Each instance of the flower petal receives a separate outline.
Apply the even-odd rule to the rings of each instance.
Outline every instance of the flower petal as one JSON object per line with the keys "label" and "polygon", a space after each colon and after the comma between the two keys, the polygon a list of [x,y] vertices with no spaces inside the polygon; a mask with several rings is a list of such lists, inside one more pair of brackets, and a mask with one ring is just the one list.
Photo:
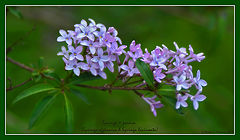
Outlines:
{"label": "flower petal", "polygon": [[120,68],[126,71],[128,71],[129,67],[126,65],[121,65]]}
{"label": "flower petal", "polygon": [[83,61],[84,59],[84,57],[80,54],[79,53],[76,57],[78,60]]}
{"label": "flower petal", "polygon": [[72,66],[68,65],[66,65],[65,68],[65,70],[72,70],[74,68]]}
{"label": "flower petal", "polygon": [[107,79],[106,73],[105,73],[102,71],[100,71],[99,74],[103,79]]}
{"label": "flower petal", "polygon": [[66,43],[69,45],[72,45],[72,39],[66,39]]}
{"label": "flower petal", "polygon": [[189,105],[184,101],[182,101],[181,104],[183,107],[187,107]]}
{"label": "flower petal", "polygon": [[99,67],[100,65],[100,67],[101,72],[104,68],[104,64],[103,61],[98,61]]}
{"label": "flower petal", "polygon": [[82,18],[81,23],[82,25],[86,27],[87,26],[87,22],[83,19]]}
{"label": "flower petal", "polygon": [[57,39],[58,42],[62,42],[65,41],[65,38],[61,36],[60,35]]}
{"label": "flower petal", "polygon": [[92,46],[90,47],[89,47],[91,54],[95,54],[96,50],[96,48]]}
{"label": "flower petal", "polygon": [[203,86],[207,86],[207,82],[205,80],[201,79],[200,81],[199,79],[199,84]]}
{"label": "flower petal", "polygon": [[195,98],[195,100],[199,101],[203,101],[207,98],[206,97],[205,95],[197,95]]}
{"label": "flower petal", "polygon": [[194,100],[193,103],[194,109],[197,110],[199,106],[198,102]]}
{"label": "flower petal", "polygon": [[180,107],[180,102],[176,102],[176,109],[179,109]]}
{"label": "flower petal", "polygon": [[59,29],[59,33],[64,37],[68,36],[67,35],[66,31],[61,29],[60,31]]}
{"label": "flower petal", "polygon": [[90,69],[90,71],[95,77],[97,74],[96,68],[95,70],[92,66]]}
{"label": "flower petal", "polygon": [[79,68],[76,68],[72,71],[74,71],[75,75],[79,76],[80,75],[80,71]]}

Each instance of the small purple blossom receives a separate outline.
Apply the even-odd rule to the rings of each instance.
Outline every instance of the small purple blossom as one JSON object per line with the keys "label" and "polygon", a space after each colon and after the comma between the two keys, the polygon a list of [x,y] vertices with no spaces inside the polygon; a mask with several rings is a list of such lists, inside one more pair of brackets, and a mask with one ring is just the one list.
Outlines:
{"label": "small purple blossom", "polygon": [[130,45],[130,51],[128,51],[128,55],[135,61],[139,58],[143,56],[143,53],[141,48],[141,44],[137,44],[137,46],[134,40],[133,40]]}
{"label": "small purple blossom", "polygon": [[188,95],[181,96],[181,94],[177,94],[177,100],[176,105],[176,109],[179,109],[181,107],[179,106],[187,107],[188,105],[186,102],[186,101],[188,97]]}
{"label": "small purple blossom", "polygon": [[65,70],[73,70],[75,75],[79,76],[80,74],[80,69],[79,68],[81,67],[81,63],[78,63],[76,59],[72,60],[71,59],[65,67]]}
{"label": "small purple blossom", "polygon": [[138,69],[135,67],[134,68],[135,65],[133,60],[129,60],[128,63],[128,65],[122,65],[119,67],[125,71],[121,72],[123,73],[127,72],[127,74],[130,78],[131,77],[135,74],[139,74],[140,73]]}
{"label": "small purple blossom", "polygon": [[65,42],[69,45],[72,45],[72,41],[71,36],[70,34],[67,34],[67,32],[63,30],[59,30],[59,32],[61,36],[60,35],[57,39],[58,42],[60,42],[67,41]]}
{"label": "small purple blossom", "polygon": [[200,70],[198,70],[197,73],[197,75],[194,79],[195,84],[196,84],[198,89],[201,91],[202,91],[202,86],[207,86],[207,82],[205,80],[201,79],[200,78]]}
{"label": "small purple blossom", "polygon": [[69,52],[73,54],[70,54],[69,59],[70,60],[72,60],[76,58],[77,59],[81,61],[85,60],[84,59],[82,55],[80,54],[82,51],[82,46],[78,46],[76,49],[72,46],[69,46]]}
{"label": "small purple blossom", "polygon": [[188,83],[184,80],[186,80],[186,78],[185,74],[183,74],[179,77],[175,76],[173,76],[174,82],[176,82],[176,90],[179,91],[183,88],[186,89],[190,88],[189,87]]}
{"label": "small purple blossom", "polygon": [[162,73],[162,69],[160,68],[159,68],[154,71],[153,72],[155,80],[159,83],[163,82],[162,81],[160,81],[166,77],[166,75]]}
{"label": "small purple blossom", "polygon": [[86,46],[88,46],[91,53],[91,54],[95,54],[96,50],[96,49],[99,45],[99,43],[98,42],[94,42],[90,40],[89,41],[87,40],[83,40],[82,42],[81,40],[81,45]]}
{"label": "small purple blossom", "polygon": [[94,62],[98,63],[100,67],[101,72],[104,68],[104,62],[106,62],[110,60],[110,59],[107,55],[103,55],[103,49],[102,48],[98,48],[97,52],[97,56],[94,56],[91,60]]}
{"label": "small purple blossom", "polygon": [[196,111],[199,107],[199,103],[197,102],[201,102],[205,100],[206,98],[206,96],[204,95],[196,94],[196,95],[191,97],[191,99],[193,103],[194,108]]}
{"label": "small purple blossom", "polygon": [[150,106],[151,110],[156,118],[157,114],[156,109],[158,108],[162,108],[163,107],[163,103],[162,105],[160,101],[155,101],[155,100],[157,96],[156,95],[151,98],[142,96],[142,97]]}
{"label": "small purple blossom", "polygon": [[69,57],[69,50],[68,52],[64,46],[61,47],[62,52],[58,52],[57,54],[58,56],[62,55],[66,58],[68,59]]}

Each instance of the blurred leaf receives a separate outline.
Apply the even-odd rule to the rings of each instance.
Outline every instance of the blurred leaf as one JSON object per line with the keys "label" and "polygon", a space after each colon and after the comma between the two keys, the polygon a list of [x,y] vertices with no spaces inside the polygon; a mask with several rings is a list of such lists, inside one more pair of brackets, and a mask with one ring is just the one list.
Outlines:
{"label": "blurred leaf", "polygon": [[59,85],[61,83],[61,79],[60,78],[56,73],[52,72],[50,73],[43,73],[44,76],[51,78],[55,80],[56,80],[56,81]]}
{"label": "blurred leaf", "polygon": [[100,77],[99,76],[95,76],[93,75],[89,72],[86,72],[82,74],[79,76],[75,76],[77,75],[72,76],[71,80],[70,78],[70,83],[68,84],[76,84],[84,82],[93,80],[100,79]]}
{"label": "blurred leaf", "polygon": [[36,94],[42,92],[48,91],[56,89],[57,88],[55,88],[51,85],[47,84],[43,83],[45,84],[38,84],[31,87],[25,90],[17,96],[13,102],[13,104],[25,98],[34,94]]}
{"label": "blurred leaf", "polygon": [[64,92],[65,104],[65,113],[67,126],[67,130],[68,132],[72,132],[73,128],[73,113],[72,106],[65,93]]}
{"label": "blurred leaf", "polygon": [[154,82],[153,78],[153,74],[148,65],[144,62],[139,59],[141,58],[137,59],[136,64],[136,65],[142,76],[147,83],[150,87],[154,87],[153,81]]}
{"label": "blurred leaf", "polygon": [[182,109],[183,108],[176,109],[176,105],[177,99],[174,97],[167,95],[162,95],[163,99],[165,99],[165,101],[169,104],[171,104],[169,105],[173,107],[173,108],[178,114],[183,115],[184,115],[184,113]]}
{"label": "blurred leaf", "polygon": [[16,7],[11,7],[9,6],[7,7],[11,14],[12,14],[18,18],[22,19],[23,17],[21,13]]}
{"label": "blurred leaf", "polygon": [[34,110],[30,119],[29,125],[29,129],[31,129],[41,117],[41,116],[45,115],[44,114],[48,109],[53,102],[55,98],[58,94],[53,95],[44,97],[41,101],[39,101]]}
{"label": "blurred leaf", "polygon": [[38,62],[38,66],[40,70],[43,66],[44,57],[43,59],[43,57],[40,57]]}
{"label": "blurred leaf", "polygon": [[70,92],[74,94],[87,104],[90,105],[90,103],[85,95],[78,90],[74,89],[70,89]]}

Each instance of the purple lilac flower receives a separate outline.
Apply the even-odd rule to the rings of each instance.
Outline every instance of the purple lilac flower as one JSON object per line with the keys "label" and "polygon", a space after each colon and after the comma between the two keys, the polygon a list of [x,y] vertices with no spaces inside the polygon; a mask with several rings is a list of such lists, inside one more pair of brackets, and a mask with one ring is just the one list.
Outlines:
{"label": "purple lilac flower", "polygon": [[163,69],[166,70],[167,70],[167,68],[165,64],[164,63],[166,62],[166,58],[162,56],[161,55],[160,50],[159,52],[159,48],[157,48],[153,51],[152,52],[152,59],[153,57],[151,64],[150,62],[150,66],[156,66],[154,67],[158,66],[158,67]]}
{"label": "purple lilac flower", "polygon": [[196,95],[191,97],[191,99],[193,103],[194,108],[196,111],[199,107],[199,103],[197,103],[203,101],[207,98],[206,97],[205,95],[196,94]]}
{"label": "purple lilac flower", "polygon": [[103,55],[103,49],[102,48],[98,48],[97,52],[97,56],[94,56],[91,60],[94,62],[98,63],[100,67],[101,72],[104,68],[104,62],[106,62],[110,60],[110,59],[107,55]]}
{"label": "purple lilac flower", "polygon": [[69,57],[69,50],[68,52],[64,46],[61,47],[62,52],[58,52],[57,55],[60,56],[58,55],[63,55],[64,57],[68,59]]}
{"label": "purple lilac flower", "polygon": [[158,108],[162,108],[163,107],[163,103],[162,105],[160,101],[155,101],[155,100],[157,96],[156,95],[151,98],[142,96],[143,99],[150,105],[151,109],[151,110],[156,118],[157,114],[156,109]]}
{"label": "purple lilac flower", "polygon": [[200,78],[200,70],[198,70],[197,73],[197,75],[194,79],[195,84],[197,84],[197,88],[201,91],[202,91],[202,86],[207,86],[207,82],[205,80],[201,79]]}
{"label": "purple lilac flower", "polygon": [[[203,53],[194,54],[194,53],[193,49],[191,45],[189,45],[190,56],[199,62],[201,62],[201,59],[202,61],[205,57]],[[192,59],[192,61],[193,61],[193,60]],[[190,61],[189,60],[189,62],[190,62]]]}
{"label": "purple lilac flower", "polygon": [[114,43],[115,39],[115,38],[109,34],[107,32],[102,40],[102,43],[106,46],[110,48],[113,41]]}
{"label": "purple lilac flower", "polygon": [[135,74],[139,74],[140,73],[138,69],[133,67],[135,66],[135,65],[133,60],[129,60],[128,63],[128,65],[121,65],[120,68],[124,70],[122,73],[123,74],[125,72],[129,73],[126,75],[130,77],[131,77]]}
{"label": "purple lilac flower", "polygon": [[87,40],[83,40],[82,42],[81,40],[81,45],[86,46],[88,46],[91,53],[91,54],[95,54],[96,50],[96,49],[99,45],[99,43],[98,42],[94,42],[90,40],[89,41]]}
{"label": "purple lilac flower", "polygon": [[100,45],[101,44],[102,44],[105,37],[106,31],[106,27],[103,25],[98,25],[98,27],[100,31],[94,31],[93,34],[97,37],[98,37]]}
{"label": "purple lilac flower", "polygon": [[127,53],[123,50],[128,46],[125,45],[119,46],[119,48],[117,42],[113,42],[110,48],[109,47],[110,52],[114,54],[121,55],[123,53]]}
{"label": "purple lilac flower", "polygon": [[115,55],[109,55],[109,61],[105,62],[106,67],[112,72],[114,72],[114,65],[113,61],[116,61],[116,59]]}
{"label": "purple lilac flower", "polygon": [[70,60],[72,60],[76,58],[77,59],[81,61],[85,60],[84,59],[82,55],[80,54],[82,51],[82,46],[78,46],[76,49],[72,46],[69,46],[69,52],[73,54],[70,54],[69,59]]}
{"label": "purple lilac flower", "polygon": [[152,61],[152,57],[150,53],[148,51],[146,47],[145,50],[145,54],[144,52],[142,59],[143,57],[142,61],[146,63],[150,63]]}
{"label": "purple lilac flower", "polygon": [[76,75],[79,76],[80,74],[80,69],[79,68],[81,67],[81,63],[78,63],[76,59],[72,60],[71,59],[65,67],[65,70],[73,70]]}
{"label": "purple lilac flower", "polygon": [[177,100],[176,105],[176,109],[179,109],[181,107],[179,106],[187,107],[188,105],[186,102],[186,101],[188,97],[188,95],[181,96],[181,94],[177,94]]}
{"label": "purple lilac flower", "polygon": [[166,75],[162,73],[162,69],[160,68],[159,68],[154,71],[153,72],[155,80],[159,83],[163,82],[162,81],[160,81],[166,77]]}
{"label": "purple lilac flower", "polygon": [[179,48],[176,42],[174,42],[175,48],[176,46],[177,54],[179,54],[179,58],[180,56],[181,58],[186,56],[187,55],[188,55],[186,51],[186,48]]}
{"label": "purple lilac flower", "polygon": [[77,35],[77,38],[81,39],[82,38],[86,37],[93,41],[94,41],[95,37],[94,38],[93,32],[97,29],[95,27],[91,26],[87,26],[87,23],[84,19],[83,21],[82,19],[81,24],[77,24],[74,26],[80,28],[82,32]]}
{"label": "purple lilac flower", "polygon": [[114,27],[109,27],[108,31],[107,32],[111,34],[112,34],[112,35],[115,39],[118,43],[119,41],[119,44],[122,44],[122,42],[120,38],[118,36],[117,38],[118,32]]}
{"label": "purple lilac flower", "polygon": [[174,82],[176,82],[176,90],[179,91],[183,88],[186,89],[190,88],[189,87],[188,83],[184,80],[186,80],[186,78],[185,74],[183,74],[179,77],[175,76],[173,76]]}
{"label": "purple lilac flower", "polygon": [[95,76],[97,76],[97,74],[98,74],[96,69],[100,69],[99,68],[98,64],[91,61],[92,58],[88,55],[86,55],[86,59],[88,66],[85,66],[85,69],[88,70],[89,69],[91,73]]}
{"label": "purple lilac flower", "polygon": [[72,41],[71,36],[70,34],[67,34],[67,32],[63,30],[59,30],[59,33],[62,35],[58,37],[57,40],[59,42],[60,42],[67,41],[65,42],[69,45],[72,45]]}
{"label": "purple lilac flower", "polygon": [[128,51],[128,55],[135,61],[139,58],[143,56],[143,53],[141,48],[141,44],[137,44],[137,46],[134,40],[133,40],[130,45],[130,51]]}

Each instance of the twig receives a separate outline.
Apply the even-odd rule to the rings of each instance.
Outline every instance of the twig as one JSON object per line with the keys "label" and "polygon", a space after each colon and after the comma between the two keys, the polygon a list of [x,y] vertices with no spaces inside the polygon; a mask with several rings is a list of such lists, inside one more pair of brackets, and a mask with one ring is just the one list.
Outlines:
{"label": "twig", "polygon": [[143,95],[143,94],[135,90],[133,90],[138,96],[142,97]]}
{"label": "twig", "polygon": [[12,81],[10,77],[8,77],[7,79],[9,82],[9,86],[10,84],[9,88],[12,88]]}
{"label": "twig", "polygon": [[14,45],[15,46],[16,45],[27,37],[28,37],[36,28],[35,24],[32,29],[29,31],[23,36],[10,45],[8,47],[6,51],[7,55],[12,49]]}
{"label": "twig", "polygon": [[34,69],[25,65],[21,63],[16,61],[9,57],[7,57],[7,61],[8,61],[26,70],[32,72],[34,71]]}
{"label": "twig", "polygon": [[7,87],[7,92],[21,86],[27,83],[33,79],[31,78],[13,87],[11,85],[8,89]]}
{"label": "twig", "polygon": [[145,87],[144,88],[138,87],[113,87],[105,86],[107,87],[103,86],[93,86],[78,84],[75,85],[77,86],[87,88],[89,88],[101,90],[151,90],[149,88]]}

